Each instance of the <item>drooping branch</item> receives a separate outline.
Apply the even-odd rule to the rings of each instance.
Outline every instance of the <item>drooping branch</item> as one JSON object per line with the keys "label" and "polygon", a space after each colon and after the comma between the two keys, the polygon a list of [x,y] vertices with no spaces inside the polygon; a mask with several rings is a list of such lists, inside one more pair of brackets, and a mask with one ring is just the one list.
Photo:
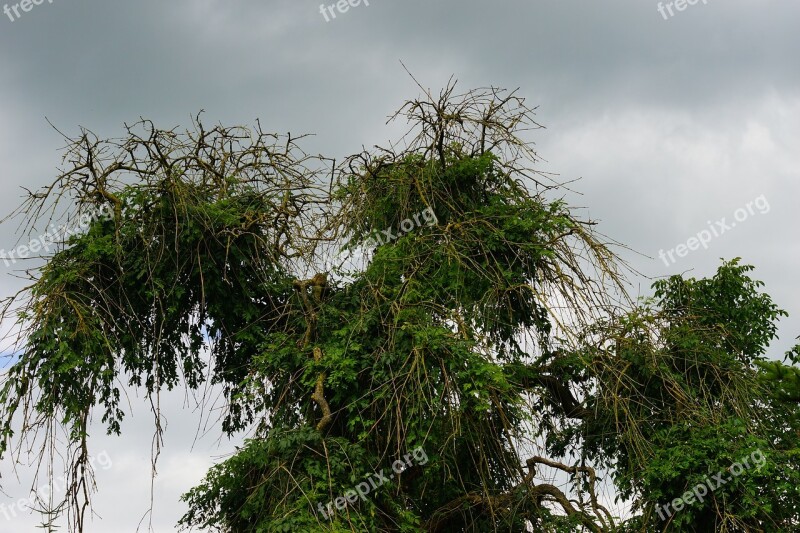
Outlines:
{"label": "drooping branch", "polygon": [[[331,240],[326,206],[330,205],[328,160],[306,154],[297,143],[300,138],[266,133],[260,127],[204,127],[199,117],[186,132],[160,129],[147,119],[126,126],[122,138],[102,140],[84,128],[67,140],[62,168],[49,185],[31,192],[9,218],[20,218],[20,237],[38,241],[44,267],[26,270],[30,286],[0,303],[0,317],[16,324],[4,338],[17,358],[0,383],[0,452],[31,453],[32,443],[44,442],[42,456],[56,445],[52,430],[62,425],[70,437],[70,444],[85,447],[86,422],[99,407],[110,432],[119,432],[124,413],[120,381],[145,388],[148,397],[183,380],[189,390],[197,390],[207,380],[224,384],[229,410],[222,428],[243,427],[250,415],[232,404],[246,370],[237,361],[254,352],[259,335],[241,335],[243,330],[262,331],[284,327],[288,298],[283,288],[264,298],[259,291],[266,281],[282,286],[310,264],[320,243]],[[76,475],[73,489],[56,509],[73,517],[71,529],[81,531],[88,495],[93,489],[79,460],[84,454],[71,457],[66,470]],[[153,405],[157,443],[161,432],[159,401]],[[207,373],[204,348],[209,348],[216,366]],[[114,221],[95,215],[113,211]]]}

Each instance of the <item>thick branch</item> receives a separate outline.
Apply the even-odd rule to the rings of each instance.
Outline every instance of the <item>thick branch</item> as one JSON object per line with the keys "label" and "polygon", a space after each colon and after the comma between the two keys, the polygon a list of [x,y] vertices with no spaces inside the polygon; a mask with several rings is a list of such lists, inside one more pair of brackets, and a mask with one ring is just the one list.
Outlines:
{"label": "thick branch", "polygon": [[560,410],[562,414],[568,418],[587,420],[594,417],[594,413],[590,410],[585,408],[575,397],[565,381],[555,376],[544,373],[542,370],[522,365],[512,367],[507,367],[511,372],[510,380],[524,389],[544,388],[547,392],[552,404]]}
{"label": "thick branch", "polygon": [[[327,278],[325,274],[316,274],[313,278],[306,280],[295,280],[294,285],[301,298],[306,316],[307,327],[302,344],[303,350],[312,343],[316,334],[317,318],[317,311],[322,302],[323,295],[327,288]],[[332,412],[324,394],[324,383],[326,376],[324,372],[318,375],[311,399],[316,402],[323,414],[316,427],[321,432],[332,422]],[[321,363],[323,356],[321,347],[315,346],[313,350],[313,356],[316,363]],[[311,298],[309,298],[309,288],[311,288]]]}
{"label": "thick branch", "polygon": [[[531,499],[537,508],[541,506],[542,502],[549,498],[559,505],[567,516],[576,516],[584,526],[596,533],[613,530],[614,524],[613,519],[606,509],[597,502],[595,489],[596,477],[594,469],[586,466],[570,466],[537,456],[527,460],[528,471],[521,483],[506,493],[495,495],[487,495],[472,492],[459,497],[438,508],[425,525],[425,530],[434,533],[447,531],[453,516],[474,508],[483,508],[493,514],[519,512],[514,506],[516,501],[515,493],[522,490],[526,491],[527,497]],[[581,509],[577,508],[561,490],[550,484],[535,485],[534,480],[537,464],[543,464],[576,475],[583,473],[589,477],[589,495],[594,516]]]}

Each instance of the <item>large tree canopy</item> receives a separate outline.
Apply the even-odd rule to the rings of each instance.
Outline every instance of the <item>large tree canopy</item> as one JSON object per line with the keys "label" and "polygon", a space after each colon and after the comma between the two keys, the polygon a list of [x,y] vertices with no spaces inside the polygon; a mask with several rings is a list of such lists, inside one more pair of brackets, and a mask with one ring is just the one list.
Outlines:
{"label": "large tree canopy", "polygon": [[[31,286],[8,300],[2,318],[16,321],[18,353],[0,388],[1,452],[9,454],[34,440],[56,447],[58,427],[66,430],[71,451],[65,511],[74,530],[84,531],[92,483],[87,438],[92,413],[99,412],[109,433],[121,433],[124,387],[141,388],[155,400],[163,389],[219,386],[225,400],[222,431],[249,435],[244,448],[209,471],[203,483],[183,496],[188,507],[182,527],[230,532],[365,531],[374,532],[609,531],[790,531],[800,526],[800,441],[798,348],[781,363],[766,355],[782,312],[738,260],[724,263],[711,279],[659,279],[652,298],[633,303],[626,297],[622,266],[607,241],[563,202],[564,186],[536,170],[536,153],[523,137],[538,126],[521,98],[495,88],[456,94],[452,85],[440,94],[408,102],[395,116],[410,121],[402,149],[377,147],[338,162],[302,152],[301,139],[267,134],[257,128],[206,128],[198,116],[191,131],[160,130],[148,120],[129,127],[121,140],[100,140],[86,130],[68,145],[64,169],[51,186],[30,196],[19,210],[31,235],[60,215],[70,222],[104,208],[114,216],[92,220],[86,232],[65,238],[41,268],[30,272]],[[693,504],[664,513],[661,507],[744,457],[764,458]],[[598,492],[605,478],[632,507],[631,517],[613,516]],[[157,443],[162,430],[158,401],[154,401]]]}

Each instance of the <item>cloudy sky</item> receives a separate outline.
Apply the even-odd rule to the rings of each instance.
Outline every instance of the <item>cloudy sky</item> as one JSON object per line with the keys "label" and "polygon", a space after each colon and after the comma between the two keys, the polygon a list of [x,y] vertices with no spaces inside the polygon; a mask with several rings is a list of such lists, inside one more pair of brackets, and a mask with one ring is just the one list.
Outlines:
{"label": "cloudy sky", "polygon": [[[400,63],[435,93],[454,75],[462,89],[490,85],[516,89],[534,107],[545,129],[534,132],[542,170],[557,173],[581,194],[569,197],[585,216],[599,220],[601,231],[631,248],[619,253],[644,275],[632,280],[632,293],[646,295],[652,278],[685,271],[699,277],[713,272],[721,258],[742,257],[766,283],[766,289],[791,316],[782,322],[775,355],[781,354],[800,333],[800,286],[797,282],[800,179],[800,32],[800,3],[792,0],[702,0],[680,11],[665,1],[662,15],[655,0],[503,0],[373,0],[343,12],[321,14],[319,1],[191,0],[116,2],[93,0],[48,0],[0,15],[0,166],[3,183],[0,213],[8,214],[22,198],[21,186],[33,188],[49,183],[60,161],[63,141],[47,120],[69,135],[83,125],[102,137],[122,135],[122,124],[145,116],[165,128],[188,125],[191,116],[204,109],[207,122],[250,125],[259,118],[267,131],[317,134],[304,145],[308,150],[338,157],[397,137],[402,125],[385,125],[387,116],[405,100],[421,94]],[[151,416],[147,405],[130,390],[133,412],[122,438],[107,438],[97,427],[92,442],[96,454],[106,452],[112,466],[98,469],[99,493],[90,532],[135,531],[143,516],[142,528],[168,533],[184,510],[177,497],[201,478],[208,466],[233,449],[234,442],[219,438],[217,428],[197,428],[204,415],[180,392],[162,398],[169,422],[154,488],[152,515],[146,515],[150,502]],[[2,466],[3,501],[8,506],[25,494],[30,470],[19,466],[15,477],[7,460]],[[37,519],[18,512],[8,520],[0,507],[0,532],[32,531]],[[0,291],[6,296],[20,286],[13,270],[0,263]],[[0,225],[0,248],[12,249],[18,240],[13,223]],[[705,247],[690,239],[710,234],[710,225],[719,235],[707,237]]]}

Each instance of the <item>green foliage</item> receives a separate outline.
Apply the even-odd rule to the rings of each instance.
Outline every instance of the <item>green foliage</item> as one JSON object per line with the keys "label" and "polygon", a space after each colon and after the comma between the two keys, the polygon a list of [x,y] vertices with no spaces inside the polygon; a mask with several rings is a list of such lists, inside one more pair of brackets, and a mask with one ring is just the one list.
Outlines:
{"label": "green foliage", "polygon": [[[381,486],[368,498],[329,519],[323,514],[327,503],[351,490],[373,472],[369,465],[377,464],[377,458],[371,456],[360,446],[339,438],[324,438],[310,427],[294,430],[273,430],[263,439],[249,440],[237,454],[209,471],[206,484],[184,495],[190,509],[181,522],[201,527],[237,531],[270,532],[321,531],[378,531],[371,524],[375,515],[380,512],[381,500],[391,503],[392,482]],[[413,516],[399,516],[398,530],[413,525]]]}
{"label": "green foliage", "polygon": [[[598,392],[587,400],[601,415],[570,427],[570,431],[553,445],[554,450],[583,437],[586,456],[603,461],[612,471],[621,495],[631,498],[642,515],[636,519],[641,531],[788,531],[798,519],[797,505],[786,503],[800,501],[800,469],[796,458],[800,448],[800,427],[797,423],[798,405],[790,403],[782,376],[795,372],[794,366],[770,374],[779,364],[764,357],[768,344],[775,337],[777,319],[785,315],[766,294],[757,291],[763,284],[746,276],[753,269],[734,260],[723,264],[712,278],[697,280],[676,276],[654,283],[655,299],[625,316],[608,321],[597,328],[608,340],[601,350],[587,346],[584,352],[588,372],[597,374]],[[731,465],[757,451],[765,456],[763,468],[748,470],[716,490],[705,500],[677,512],[657,514],[659,509],[717,472],[727,472]]]}
{"label": "green foliage", "polygon": [[[521,99],[490,90],[454,95],[450,86],[438,100],[409,101],[402,112],[418,129],[405,150],[357,154],[333,169],[317,169],[290,139],[238,128],[203,129],[181,135],[152,128],[116,144],[95,142],[86,133],[69,149],[76,166],[58,178],[54,195],[33,196],[27,207],[33,220],[47,202],[73,196],[75,214],[110,205],[116,215],[65,241],[34,278],[18,311],[23,350],[0,389],[2,451],[35,437],[37,429],[60,423],[81,453],[71,466],[77,488],[83,482],[89,418],[98,407],[109,432],[120,433],[125,385],[153,395],[164,389],[219,385],[225,398],[222,430],[250,436],[243,448],[216,466],[183,498],[188,507],[180,526],[234,533],[297,531],[439,532],[538,531],[789,531],[798,524],[800,495],[799,346],[781,363],[765,357],[782,312],[738,260],[724,263],[711,279],[674,277],[654,283],[654,296],[628,309],[614,255],[559,197],[558,186],[539,183],[530,146],[516,138],[519,128],[536,125]],[[659,507],[757,451],[765,460],[733,477],[706,499],[665,518]],[[412,452],[423,449],[427,459],[392,475],[328,518],[321,510]],[[608,478],[636,513],[626,522],[613,517],[598,499],[597,484]],[[398,227],[415,219],[414,229],[376,245],[373,234]],[[320,269],[331,249],[349,254],[354,261]],[[81,532],[85,503],[73,489],[70,503],[79,514],[72,527]],[[556,473],[568,479],[567,487],[548,481]],[[14,434],[16,416],[26,418],[20,435]],[[436,223],[418,222],[423,211]]]}

